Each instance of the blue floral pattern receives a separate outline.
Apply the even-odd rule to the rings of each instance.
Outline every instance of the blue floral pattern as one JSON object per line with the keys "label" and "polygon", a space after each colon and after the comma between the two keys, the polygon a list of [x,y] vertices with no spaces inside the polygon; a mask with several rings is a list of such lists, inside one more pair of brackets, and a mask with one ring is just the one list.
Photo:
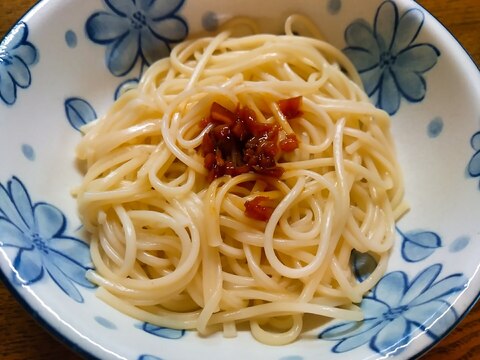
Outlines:
{"label": "blue floral pattern", "polygon": [[478,131],[471,137],[470,142],[471,146],[475,152],[474,154],[469,161],[467,169],[470,176],[473,177],[479,177],[480,175],[480,131]]}
{"label": "blue floral pattern", "polygon": [[163,327],[144,322],[140,327],[142,330],[153,335],[164,338],[169,339],[178,339],[182,338],[185,334],[185,330],[180,330]]}
{"label": "blue floral pattern", "polygon": [[65,100],[64,105],[66,115],[69,122],[72,127],[78,131],[81,131],[82,126],[83,126],[97,118],[97,115],[94,109],[89,102],[81,98],[76,97],[72,97]]}
{"label": "blue floral pattern", "polygon": [[183,5],[184,0],[105,0],[108,10],[97,12],[90,16],[86,24],[86,31],[89,38],[95,43],[106,46],[106,60],[109,71],[116,76],[123,76],[130,72],[140,57],[143,64],[150,65],[155,61],[169,55],[172,44],[184,40],[188,33],[188,24],[177,13]]}
{"label": "blue floral pattern", "polygon": [[383,277],[369,295],[363,299],[361,305],[365,318],[360,322],[345,322],[329,327],[320,334],[319,338],[338,342],[331,350],[336,353],[341,353],[352,350],[366,344],[375,352],[384,355],[389,355],[401,352],[419,330],[423,331],[434,340],[438,340],[447,329],[458,320],[458,315],[451,305],[453,298],[466,287],[467,279],[463,274],[457,273],[437,280],[442,268],[442,264],[435,264],[428,267],[421,272],[410,282],[405,272],[397,271],[389,273]]}
{"label": "blue floral pattern", "polygon": [[13,280],[18,283],[26,285],[34,283],[42,279],[46,271],[61,290],[77,302],[83,302],[83,298],[75,284],[90,288],[95,286],[85,278],[85,273],[91,266],[90,254],[87,244],[78,239],[64,234],[67,222],[63,213],[51,204],[40,202],[33,204],[25,186],[18,178],[13,177],[6,186],[0,183],[0,247],[10,247],[18,249],[13,262]]}
{"label": "blue floral pattern", "polygon": [[27,24],[20,21],[0,43],[0,98],[6,105],[13,105],[17,98],[17,87],[25,89],[31,85],[32,78],[29,67],[37,62],[38,58],[38,52],[35,46],[27,40],[29,33]]}
{"label": "blue floral pattern", "polygon": [[363,20],[357,20],[345,29],[345,39],[348,47],[343,50],[351,60],[359,72],[368,95],[376,98],[376,105],[392,115],[398,111],[402,97],[411,102],[418,102],[424,99],[426,93],[427,85],[423,74],[432,68],[437,62],[440,52],[434,45],[426,43],[414,43],[420,32],[424,21],[424,15],[421,10],[414,8],[407,11],[400,16],[396,4],[392,1],[384,1],[378,8],[375,16],[373,28]]}
{"label": "blue floral pattern", "polygon": [[442,242],[440,237],[437,233],[430,231],[415,231],[403,232],[397,228],[397,232],[402,236],[402,245],[401,250],[403,259],[408,262],[418,262],[423,260],[433,254],[436,250],[442,246]]}
{"label": "blue floral pattern", "polygon": [[[446,273],[441,264],[433,264],[434,258],[417,265],[442,247],[452,253],[460,252],[473,240],[467,235],[460,236],[449,244],[432,231],[408,231],[404,233],[397,229],[400,236],[398,260],[403,271],[388,272],[360,304],[365,316],[362,322],[337,322],[325,328],[318,337],[330,342],[334,353],[345,353],[346,357],[355,357],[356,352],[347,353],[359,347],[386,356],[399,353],[422,332],[436,342],[460,318],[452,304],[467,283],[467,278],[461,273]],[[22,181],[14,176],[9,182],[0,185],[0,253],[8,256],[8,275],[16,286],[37,285],[37,289],[44,285],[65,298],[64,294],[80,304],[84,301],[79,287],[95,288],[85,277],[85,272],[92,267],[88,246],[67,232],[67,219],[60,209],[46,202],[34,202]],[[357,67],[368,94],[377,105],[393,115],[398,111],[403,101],[421,102],[427,94],[427,73],[436,65],[441,52],[432,44],[419,41],[424,21],[424,12],[415,8],[400,12],[393,0],[382,1],[372,21],[356,20],[345,31],[346,53]],[[91,47],[105,51],[105,70],[118,78],[115,99],[124,91],[137,85],[144,70],[156,60],[168,55],[173,45],[187,37],[189,30],[187,22],[179,14],[186,0],[102,0],[106,7],[81,20]],[[0,102],[12,106],[32,83],[32,66],[38,62],[41,43],[34,38],[34,46],[26,23],[20,21],[0,44]],[[64,99],[64,110],[71,127],[77,130],[97,117],[95,109],[87,100],[88,94]],[[364,281],[378,265],[375,257],[368,253],[352,251],[350,265],[357,280]],[[160,337],[172,341],[189,338],[185,330],[176,330],[137,321],[134,325],[138,333]],[[472,154],[466,171],[472,178],[480,177],[480,130],[471,137]],[[205,30],[214,31],[222,19],[221,15],[208,10],[201,19]],[[122,331],[115,323],[101,316],[93,316],[95,330]],[[427,134],[432,140],[442,133],[444,125],[441,117],[437,116],[428,123]],[[65,29],[65,43],[73,52],[83,33]],[[346,5],[340,0],[328,0],[324,9],[331,15],[339,15]],[[24,158],[39,165],[35,150],[38,144],[34,146],[22,142],[21,149]],[[162,360],[155,350],[145,348],[137,356],[138,360]],[[285,355],[278,360],[302,360],[301,355]],[[463,309],[457,301],[456,309]]]}
{"label": "blue floral pattern", "polygon": [[139,356],[138,360],[162,360],[162,358],[152,355],[146,354],[144,354]]}

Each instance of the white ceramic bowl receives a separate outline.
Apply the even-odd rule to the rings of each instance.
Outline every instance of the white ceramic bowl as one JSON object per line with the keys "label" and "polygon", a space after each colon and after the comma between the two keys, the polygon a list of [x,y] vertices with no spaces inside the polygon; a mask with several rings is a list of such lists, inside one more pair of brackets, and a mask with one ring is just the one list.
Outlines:
{"label": "white ceramic bowl", "polygon": [[[83,354],[104,359],[132,359],[255,358],[285,360],[318,359],[371,359],[391,355],[407,358],[424,353],[456,325],[477,299],[480,287],[478,274],[480,245],[478,218],[480,211],[479,177],[480,173],[480,78],[478,70],[458,43],[438,22],[412,0],[380,1],[328,0],[283,1],[277,0],[212,1],[202,0],[116,0],[66,1],[42,0],[11,31],[0,44],[0,274],[7,287],[17,294],[30,312],[67,343]],[[244,331],[236,339],[224,339],[220,334],[202,339],[196,333],[159,328],[122,315],[97,299],[92,286],[83,276],[90,264],[88,246],[81,240],[75,202],[69,190],[82,179],[74,160],[74,147],[80,138],[79,127],[107,110],[121,84],[137,81],[144,67],[160,56],[165,56],[174,43],[199,32],[215,30],[219,23],[234,15],[246,15],[259,19],[264,31],[279,31],[286,16],[292,12],[308,14],[330,41],[348,54],[360,72],[373,101],[393,115],[393,130],[406,182],[406,196],[412,209],[398,224],[397,241],[385,276],[361,304],[366,319],[359,323],[331,322],[320,328],[311,329],[293,344],[276,348],[260,344]],[[359,256],[352,261],[359,273],[371,259]]]}

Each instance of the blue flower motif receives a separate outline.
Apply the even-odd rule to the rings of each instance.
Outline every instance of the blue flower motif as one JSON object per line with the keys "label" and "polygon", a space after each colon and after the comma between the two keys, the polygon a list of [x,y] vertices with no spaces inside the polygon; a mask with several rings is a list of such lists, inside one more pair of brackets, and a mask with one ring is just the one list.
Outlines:
{"label": "blue flower motif", "polygon": [[31,75],[29,66],[34,64],[38,58],[38,54],[34,45],[27,40],[29,34],[27,24],[20,21],[0,43],[0,98],[6,105],[13,105],[17,97],[17,87],[24,88],[28,88],[31,84]]}
{"label": "blue flower motif", "polygon": [[89,288],[95,287],[85,277],[85,271],[91,267],[90,253],[87,244],[80,240],[64,234],[67,222],[62,212],[51,204],[40,202],[33,204],[24,184],[14,176],[5,187],[0,183],[0,247],[11,247],[19,249],[13,262],[14,281],[27,285],[37,282],[47,272],[60,289],[77,302],[83,302],[83,298],[75,285],[76,284]]}
{"label": "blue flower motif", "polygon": [[442,242],[440,236],[434,232],[430,231],[412,231],[404,233],[397,227],[397,232],[402,236],[402,245],[401,250],[403,259],[408,262],[418,262],[423,260],[433,254],[436,250],[442,246]]}
{"label": "blue flower motif", "polygon": [[92,106],[89,102],[81,98],[77,97],[70,97],[65,100],[64,105],[66,115],[69,122],[72,127],[78,131],[81,131],[82,126],[83,126],[97,118],[97,114]]}
{"label": "blue flower motif", "polygon": [[140,325],[137,327],[144,331],[153,335],[164,338],[169,339],[178,339],[182,338],[185,334],[185,330],[180,330],[163,327],[151,324],[147,322],[145,322]]}
{"label": "blue flower motif", "polygon": [[467,167],[469,175],[473,177],[479,177],[480,175],[480,131],[477,131],[471,138],[470,142],[471,146],[475,151],[474,155],[472,157],[469,162]]}
{"label": "blue flower motif", "polygon": [[467,280],[463,274],[454,274],[437,281],[436,280],[442,269],[442,265],[435,264],[425,269],[410,282],[406,274],[402,270],[389,273],[383,277],[369,295],[362,300],[361,307],[364,313],[364,320],[360,322],[345,322],[329,327],[318,336],[327,340],[338,341],[331,351],[338,353],[346,352],[366,344],[374,351],[383,355],[388,355],[401,352],[419,331],[423,331],[434,340],[438,339],[459,317],[450,303],[454,295],[465,289]]}
{"label": "blue flower motif", "polygon": [[345,39],[348,46],[344,51],[351,60],[359,72],[368,95],[376,97],[376,105],[392,115],[398,111],[402,97],[411,102],[419,102],[425,97],[426,89],[426,79],[421,75],[431,69],[437,62],[440,52],[433,44],[421,43],[414,43],[423,26],[424,15],[420,9],[410,9],[400,16],[396,4],[391,1],[384,1],[378,8],[375,16],[373,28],[363,20],[357,20],[347,27],[345,34]]}
{"label": "blue flower motif", "polygon": [[460,236],[451,243],[448,248],[449,252],[454,253],[455,253],[459,252],[463,250],[469,245],[471,241],[470,237],[466,236]]}
{"label": "blue flower motif", "polygon": [[144,354],[139,356],[138,360],[162,360],[162,359],[156,356],[147,354]]}
{"label": "blue flower motif", "polygon": [[139,57],[148,65],[170,53],[172,43],[182,41],[188,35],[188,27],[186,22],[176,14],[183,4],[185,0],[104,0],[109,11],[96,12],[87,20],[86,27],[87,35],[93,42],[107,46],[106,55],[107,65],[110,72],[116,76],[122,76],[131,71]]}

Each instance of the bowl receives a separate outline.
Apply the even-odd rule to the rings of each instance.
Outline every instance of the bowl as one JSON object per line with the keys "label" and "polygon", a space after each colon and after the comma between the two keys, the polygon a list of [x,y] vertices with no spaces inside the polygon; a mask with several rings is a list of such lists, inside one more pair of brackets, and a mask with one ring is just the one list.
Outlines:
{"label": "bowl", "polygon": [[[408,358],[422,354],[434,345],[457,324],[477,300],[480,288],[478,252],[478,233],[480,157],[480,76],[477,68],[454,38],[431,16],[414,1],[363,1],[361,8],[354,0],[264,1],[223,2],[176,0],[63,2],[42,0],[12,28],[0,45],[0,155],[0,275],[5,284],[31,313],[65,342],[84,355],[105,359],[154,359],[215,358],[227,353],[231,359],[256,358],[290,360],[318,358],[339,359],[369,359],[393,356]],[[242,331],[232,340],[217,334],[204,338],[194,332],[160,327],[131,318],[106,305],[95,296],[95,286],[84,277],[91,265],[88,247],[71,190],[82,178],[75,156],[75,147],[81,137],[80,128],[105,113],[125,87],[135,85],[147,67],[158,58],[166,56],[175,44],[187,38],[214,33],[227,19],[241,15],[257,19],[262,32],[280,32],[286,17],[292,13],[307,14],[330,43],[343,50],[357,68],[372,102],[392,115],[392,129],[405,179],[406,195],[411,210],[396,224],[396,242],[384,276],[360,304],[365,316],[362,322],[333,321],[309,328],[296,342],[282,346],[267,346],[256,342],[248,332]],[[352,266],[358,271],[375,265],[372,258],[357,253],[352,259]]]}

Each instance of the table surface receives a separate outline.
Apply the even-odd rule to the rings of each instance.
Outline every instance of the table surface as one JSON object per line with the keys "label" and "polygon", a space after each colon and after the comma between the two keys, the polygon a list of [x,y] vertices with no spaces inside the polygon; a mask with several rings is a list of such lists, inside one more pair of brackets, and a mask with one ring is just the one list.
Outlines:
{"label": "table surface", "polygon": [[[1,283],[0,286],[0,358],[5,360],[22,359],[80,359],[80,357],[55,339],[33,320]],[[420,0],[419,3],[423,6],[448,28],[470,54],[476,63],[480,66],[480,0]],[[432,350],[425,355],[422,359],[474,359],[476,354],[480,353],[480,302],[472,310],[454,331],[444,339]],[[5,0],[0,0],[0,37],[17,21],[20,16],[34,4],[35,0],[10,1]]]}

